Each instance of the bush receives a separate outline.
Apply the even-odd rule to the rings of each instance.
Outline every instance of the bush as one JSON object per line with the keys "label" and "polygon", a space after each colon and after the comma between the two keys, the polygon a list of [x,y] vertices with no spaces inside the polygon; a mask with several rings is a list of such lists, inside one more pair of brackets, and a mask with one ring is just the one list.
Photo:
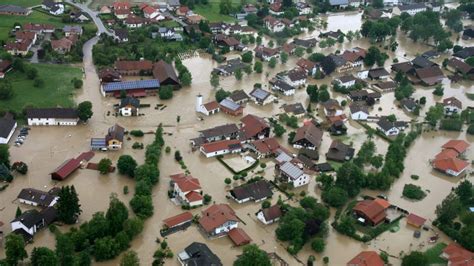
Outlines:
{"label": "bush", "polygon": [[167,100],[172,98],[173,96],[173,88],[170,86],[164,86],[159,89],[159,98],[162,100]]}
{"label": "bush", "polygon": [[171,149],[168,145],[165,149],[165,153],[169,154],[171,151]]}
{"label": "bush", "polygon": [[182,161],[183,157],[181,156],[180,151],[176,150],[178,151],[175,151],[175,156],[174,154],[175,160],[179,162],[180,161]]}
{"label": "bush", "polygon": [[405,184],[402,195],[410,199],[419,200],[423,199],[426,195],[426,193],[420,188],[422,187],[412,184]]}
{"label": "bush", "polygon": [[132,130],[131,132],[130,130],[130,135],[137,137],[141,137],[144,136],[144,132],[140,130]]}
{"label": "bush", "polygon": [[463,121],[460,119],[442,119],[440,123],[440,129],[446,130],[449,131],[461,131],[463,125]]}
{"label": "bush", "polygon": [[412,178],[410,179],[417,180],[419,179],[419,176],[417,175],[411,175],[410,177]]}
{"label": "bush", "polygon": [[320,238],[316,238],[312,241],[311,245],[312,249],[316,252],[319,253],[323,252],[325,248],[325,244],[324,239]]}
{"label": "bush", "polygon": [[142,149],[144,148],[144,144],[139,142],[134,142],[132,146],[132,149]]}

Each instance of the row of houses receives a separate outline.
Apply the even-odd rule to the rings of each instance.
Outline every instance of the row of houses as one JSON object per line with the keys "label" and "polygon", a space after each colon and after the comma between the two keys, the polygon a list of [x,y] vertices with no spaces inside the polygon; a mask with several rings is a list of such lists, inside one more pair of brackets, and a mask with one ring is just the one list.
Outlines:
{"label": "row of houses", "polygon": [[442,151],[435,156],[434,160],[431,161],[433,168],[439,171],[448,175],[457,177],[458,176],[465,172],[465,171],[469,166],[468,162],[460,158],[466,151],[469,148],[470,144],[463,140],[450,140],[442,146]]}

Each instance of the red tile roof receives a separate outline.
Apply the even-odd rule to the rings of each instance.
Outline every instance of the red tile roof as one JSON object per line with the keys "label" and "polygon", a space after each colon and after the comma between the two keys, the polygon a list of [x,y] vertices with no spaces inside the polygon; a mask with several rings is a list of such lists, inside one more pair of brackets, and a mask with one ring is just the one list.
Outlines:
{"label": "red tile roof", "polygon": [[296,65],[306,70],[307,71],[312,71],[316,64],[308,59],[302,58],[297,61]]}
{"label": "red tile roof", "polygon": [[239,145],[241,141],[237,140],[223,140],[221,141],[220,141],[208,143],[203,144],[201,147],[204,151],[206,153],[210,153],[224,150],[229,148],[230,146],[235,145]]}
{"label": "red tile roof", "polygon": [[65,37],[58,40],[51,40],[51,46],[53,50],[62,49],[68,51],[72,48],[73,44],[73,42],[69,39]]}
{"label": "red tile roof", "polygon": [[35,32],[25,31],[18,31],[15,33],[15,37],[17,40],[28,39],[32,40],[36,37],[36,33]]}
{"label": "red tile roof", "polygon": [[131,61],[125,60],[121,60],[123,61],[116,61],[115,64],[115,68],[120,71],[120,70],[124,71],[137,70],[144,70],[149,71],[153,68],[153,64],[152,62],[148,60]]}
{"label": "red tile roof", "polygon": [[467,250],[462,247],[458,244],[454,243],[450,243],[443,251],[443,256],[444,254],[448,258],[449,264],[451,266],[474,266],[474,253]]}
{"label": "red tile roof", "polygon": [[116,10],[126,10],[130,9],[130,3],[126,2],[114,2],[113,4],[113,8]]}
{"label": "red tile roof", "polygon": [[26,31],[41,31],[48,30],[53,31],[55,30],[55,26],[51,24],[38,24],[28,23],[23,25],[23,29]]}
{"label": "red tile roof", "polygon": [[360,49],[354,50],[347,50],[342,54],[342,58],[343,58],[347,61],[354,63],[355,62],[364,59],[366,52],[364,49],[358,48]]}
{"label": "red tile roof", "polygon": [[417,215],[413,213],[410,213],[407,217],[407,224],[409,224],[415,226],[419,228],[419,227],[423,226],[426,221],[426,219]]}
{"label": "red tile roof", "polygon": [[239,221],[235,213],[231,207],[227,204],[216,204],[211,206],[207,209],[202,212],[202,216],[199,220],[199,223],[204,230],[209,233],[213,231],[217,228],[221,226],[225,223],[229,221],[233,221],[237,222]]}
{"label": "red tile roof", "polygon": [[442,159],[438,159],[433,161],[433,167],[444,172],[451,170],[456,172],[460,172],[464,170],[469,164],[469,163],[460,159],[456,158],[446,158]]}
{"label": "red tile roof", "polygon": [[203,196],[199,193],[194,191],[192,191],[190,192],[185,195],[186,199],[190,202],[195,202],[203,200]]}
{"label": "red tile roof", "polygon": [[362,251],[347,263],[347,266],[384,266],[384,262],[383,261],[378,254],[374,251]]}
{"label": "red tile roof", "polygon": [[169,228],[179,225],[192,220],[193,219],[193,215],[189,212],[184,212],[184,213],[168,218],[164,220],[163,221],[164,224]]}
{"label": "red tile roof", "polygon": [[386,216],[385,210],[387,205],[383,202],[378,201],[374,200],[363,200],[365,201],[358,202],[354,208],[352,209],[355,211],[361,213],[374,224],[377,224],[384,220]]}
{"label": "red tile roof", "polygon": [[443,99],[443,105],[446,106],[454,106],[458,108],[462,109],[462,102],[455,97],[448,97],[450,98]]}
{"label": "red tile roof", "polygon": [[447,149],[452,149],[458,152],[459,153],[464,153],[470,145],[470,144],[463,140],[451,140],[442,146],[442,148]]}
{"label": "red tile roof", "polygon": [[243,229],[239,228],[235,228],[231,230],[230,230],[228,234],[229,236],[236,246],[239,246],[247,244],[251,242],[252,240],[246,233]]}
{"label": "red tile roof", "polygon": [[450,158],[454,158],[458,156],[459,154],[458,152],[452,149],[445,149],[443,150],[435,156],[435,160],[446,159]]}
{"label": "red tile roof", "polygon": [[143,14],[147,14],[150,15],[156,12],[156,9],[150,6],[147,6],[141,10],[145,13]]}
{"label": "red tile roof", "polygon": [[272,153],[276,153],[278,149],[282,148],[280,146],[280,145],[276,139],[277,138],[272,137],[271,138],[267,138],[259,140],[253,141],[252,144],[258,152],[263,154]]}
{"label": "red tile roof", "polygon": [[262,118],[254,115],[249,114],[244,117],[240,120],[243,124],[241,129],[246,139],[254,137],[262,131],[268,128],[269,128],[269,126],[266,121]]}
{"label": "red tile roof", "polygon": [[65,179],[76,170],[80,167],[80,161],[76,159],[71,159],[67,160],[62,164],[52,173],[51,172],[52,179],[61,181]]}
{"label": "red tile roof", "polygon": [[204,104],[205,109],[209,111],[215,110],[219,108],[220,105],[219,104],[217,101],[214,101]]}
{"label": "red tile roof", "polygon": [[193,176],[181,174],[176,174],[178,175],[174,175],[170,176],[171,178],[176,184],[180,189],[183,192],[187,192],[201,189],[200,183],[198,179],[193,177]]}

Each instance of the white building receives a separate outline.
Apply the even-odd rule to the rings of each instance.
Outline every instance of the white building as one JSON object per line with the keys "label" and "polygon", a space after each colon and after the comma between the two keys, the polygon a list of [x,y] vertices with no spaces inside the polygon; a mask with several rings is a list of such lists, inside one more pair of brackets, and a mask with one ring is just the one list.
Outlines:
{"label": "white building", "polygon": [[347,76],[343,76],[336,79],[334,80],[341,86],[345,88],[348,88],[355,85],[356,81],[356,78],[354,76],[350,75],[345,75]]}
{"label": "white building", "polygon": [[259,210],[256,215],[258,220],[262,222],[263,224],[268,225],[274,223],[278,221],[282,215],[282,213],[280,207],[281,206],[275,205],[268,208]]}
{"label": "white building", "polygon": [[365,121],[368,119],[369,113],[367,106],[361,105],[356,105],[354,104],[350,106],[351,116],[352,120],[360,120]]}
{"label": "white building", "polygon": [[230,153],[239,153],[242,151],[242,147],[240,141],[241,140],[221,140],[223,141],[219,141],[208,143],[201,145],[200,150],[207,158],[209,158]]}
{"label": "white building", "polygon": [[294,95],[296,90],[294,86],[292,86],[286,82],[278,79],[274,81],[270,81],[270,83],[272,86],[272,90],[278,91],[286,96],[289,96]]}
{"label": "white building", "polygon": [[417,4],[403,5],[395,6],[393,9],[392,14],[395,15],[400,15],[405,12],[412,16],[413,16],[418,13],[422,12],[427,11],[427,8],[425,4],[423,3],[419,3]]}
{"label": "white building", "polygon": [[13,135],[14,132],[17,127],[17,122],[11,117],[7,115],[5,117],[1,118],[0,119],[0,144],[8,144],[8,143]]}
{"label": "white building", "polygon": [[32,108],[27,110],[27,117],[29,126],[74,126],[78,124],[79,118],[76,109],[68,108]]}
{"label": "white building", "polygon": [[182,203],[187,205],[191,207],[203,205],[203,201],[202,190],[198,179],[188,175],[178,174],[171,176],[173,187],[174,194],[177,199]]}
{"label": "white building", "polygon": [[294,164],[290,162],[284,162],[279,168],[282,179],[286,182],[293,185],[295,188],[309,184],[311,178],[308,174],[304,173],[304,171]]}
{"label": "white building", "polygon": [[39,190],[32,188],[24,188],[26,189],[22,189],[17,197],[20,203],[37,207],[37,206],[42,207],[50,207],[54,206],[57,202],[59,198],[59,197],[44,191]]}
{"label": "white building", "polygon": [[447,115],[460,114],[462,110],[462,102],[456,98],[454,97],[450,97],[443,100],[443,106],[445,115]]}
{"label": "white building", "polygon": [[219,112],[220,112],[220,106],[218,102],[216,101],[212,101],[208,103],[204,104],[203,103],[203,96],[199,94],[196,98],[196,104],[195,109],[196,107],[196,112],[201,113],[207,116],[211,115],[216,114]]}
{"label": "white building", "polygon": [[204,211],[202,213],[199,223],[200,227],[206,232],[208,236],[216,237],[217,236],[223,236],[233,229],[237,228],[239,220],[232,208],[227,204],[214,204]]}

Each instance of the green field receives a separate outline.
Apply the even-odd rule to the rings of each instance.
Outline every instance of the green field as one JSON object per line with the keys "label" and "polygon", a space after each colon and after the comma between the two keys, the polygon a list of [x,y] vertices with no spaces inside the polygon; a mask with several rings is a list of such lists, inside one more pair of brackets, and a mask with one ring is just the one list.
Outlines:
{"label": "green field", "polygon": [[215,2],[216,3],[210,3],[207,5],[196,5],[193,11],[198,14],[204,17],[210,22],[218,22],[222,21],[227,22],[235,22],[236,20],[235,18],[227,15],[223,15],[219,13],[219,3]]}
{"label": "green field", "polygon": [[39,88],[33,86],[33,81],[26,78],[25,74],[18,71],[12,71],[6,74],[6,79],[12,83],[14,94],[13,98],[5,101],[0,100],[0,109],[21,112],[24,107],[29,105],[37,107],[53,107],[57,106],[68,107],[72,107],[74,104],[73,98],[74,90],[73,86],[70,81],[73,77],[82,78],[82,73],[80,68],[63,65],[41,64],[33,64],[38,70],[38,77],[44,80],[44,86]]}
{"label": "green field", "polygon": [[0,0],[0,5],[8,4],[20,6],[25,7],[32,7],[30,6],[40,5],[42,2],[42,0]]}
{"label": "green field", "polygon": [[13,27],[15,23],[19,23],[22,25],[29,22],[34,23],[47,23],[52,24],[57,26],[61,26],[65,25],[61,20],[61,18],[50,16],[40,12],[34,11],[28,16],[20,16],[0,15],[0,40],[5,40],[8,38],[8,34]]}
{"label": "green field", "polygon": [[432,247],[425,251],[425,255],[428,259],[428,261],[430,265],[434,264],[439,265],[447,265],[447,264],[446,260],[443,259],[439,256],[441,255],[443,250],[447,245],[447,244],[441,242],[439,243],[438,243]]}

